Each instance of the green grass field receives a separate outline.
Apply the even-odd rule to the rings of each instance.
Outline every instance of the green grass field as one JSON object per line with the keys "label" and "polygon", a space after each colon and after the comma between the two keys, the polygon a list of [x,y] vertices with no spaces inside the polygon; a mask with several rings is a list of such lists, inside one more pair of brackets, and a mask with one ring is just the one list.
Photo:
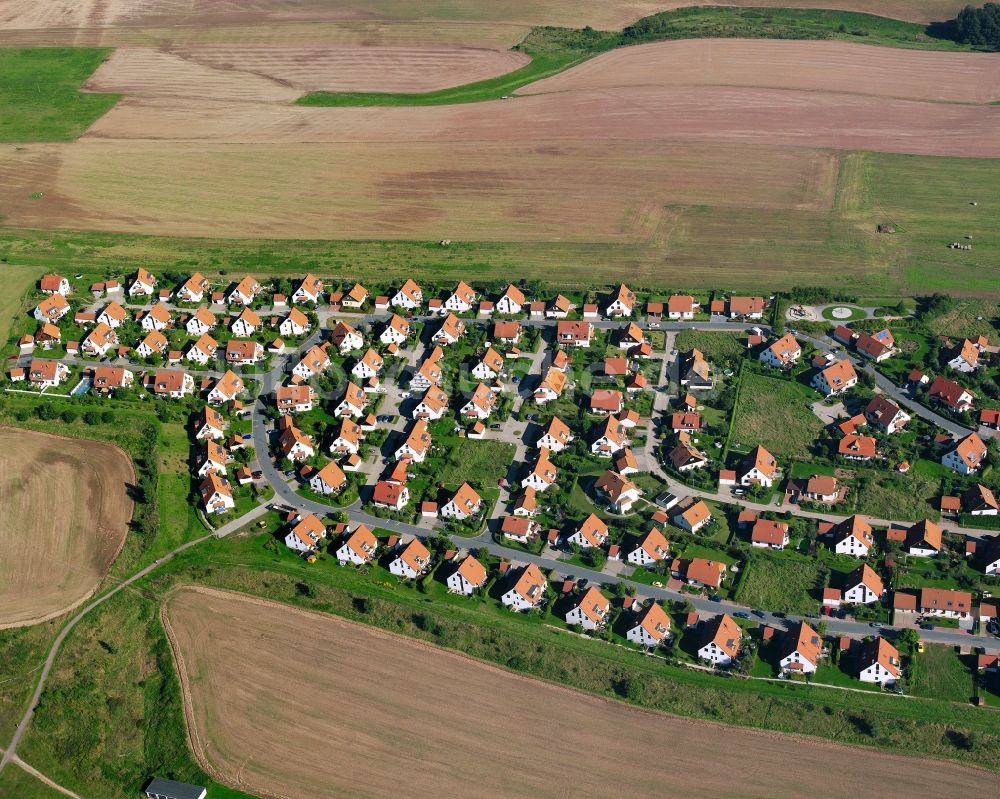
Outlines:
{"label": "green grass field", "polygon": [[823,424],[808,407],[815,397],[810,397],[808,389],[796,382],[745,370],[739,391],[739,399],[735,409],[730,444],[744,452],[760,443],[778,458],[807,458],[811,446],[822,430]]}
{"label": "green grass field", "polygon": [[953,647],[930,644],[925,646],[925,653],[916,654],[911,669],[910,692],[916,696],[930,697],[941,700],[967,703],[972,694],[972,678],[968,668],[960,659]]}
{"label": "green grass field", "polygon": [[806,613],[815,612],[818,606],[818,600],[809,594],[816,588],[819,570],[815,560],[803,557],[775,556],[757,553],[748,560],[735,593],[736,601],[753,607],[785,612]]}
{"label": "green grass field", "polygon": [[687,329],[678,333],[676,337],[676,348],[681,352],[687,352],[694,348],[699,349],[711,363],[718,365],[727,362],[732,362],[744,356],[746,352],[745,341],[745,334],[741,332],[713,332]]}
{"label": "green grass field", "polygon": [[439,469],[434,473],[434,479],[446,485],[461,484],[464,480],[475,486],[495,487],[499,479],[506,476],[509,467],[514,458],[514,446],[500,441],[456,438],[452,440],[435,441],[439,446],[444,445],[449,449]]}
{"label": "green grass field", "polygon": [[0,796],[16,797],[18,799],[63,799],[64,795],[38,780],[13,763],[8,765],[0,776]]}
{"label": "green grass field", "polygon": [[699,38],[760,38],[849,41],[881,46],[936,50],[970,50],[948,39],[936,37],[928,26],[867,14],[827,10],[767,8],[689,7],[664,12],[643,18],[620,32],[544,27],[534,28],[515,49],[530,55],[532,62],[503,76],[438,91],[422,93],[337,92],[317,91],[308,93],[297,101],[302,106],[371,106],[452,104],[496,100],[541,79],[569,68],[592,56],[615,48],[658,41]]}
{"label": "green grass field", "polygon": [[0,142],[33,142],[70,141],[78,137],[93,122],[107,111],[120,99],[120,95],[81,93],[79,89],[96,68],[107,58],[112,50],[101,48],[0,48],[0,126]]}

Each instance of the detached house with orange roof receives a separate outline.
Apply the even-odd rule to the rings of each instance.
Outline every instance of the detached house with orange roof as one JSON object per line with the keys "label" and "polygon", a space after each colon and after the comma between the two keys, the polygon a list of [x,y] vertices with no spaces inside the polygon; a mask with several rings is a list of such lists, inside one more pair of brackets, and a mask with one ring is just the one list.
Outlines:
{"label": "detached house with orange roof", "polygon": [[624,409],[624,396],[621,391],[614,389],[595,389],[591,395],[589,406],[589,412],[601,415],[618,414]]}
{"label": "detached house with orange roof", "polygon": [[[151,389],[156,396],[164,396],[172,398],[181,398],[193,394],[195,386],[193,377],[186,372],[169,370],[157,370],[154,374],[151,381]],[[149,335],[162,335],[154,332]]]}
{"label": "detached house with orange roof", "polygon": [[642,494],[641,490],[630,479],[615,471],[607,470],[595,481],[594,489],[598,496],[604,499],[613,513],[624,514],[629,513]]}
{"label": "detached house with orange roof", "polygon": [[442,321],[441,326],[432,338],[433,343],[443,346],[448,346],[454,344],[464,335],[466,327],[464,321],[450,312]]}
{"label": "detached house with orange roof", "polygon": [[489,381],[495,380],[502,374],[504,367],[504,357],[491,347],[489,347],[480,360],[471,371],[472,376],[480,380]]}
{"label": "detached house with orange roof", "polygon": [[671,565],[671,572],[673,576],[683,579],[691,585],[716,589],[720,587],[726,572],[726,564],[719,561],[715,561],[702,558],[693,558],[689,559],[675,559]]}
{"label": "detached house with orange roof", "polygon": [[906,551],[911,555],[919,557],[936,557],[941,551],[943,543],[943,530],[936,523],[925,519],[912,525],[907,529],[904,544]]}
{"label": "detached house with orange roof", "polygon": [[594,329],[592,324],[587,321],[580,321],[564,320],[557,323],[556,341],[559,345],[567,347],[579,347],[588,348],[591,344]]}
{"label": "detached house with orange roof", "polygon": [[482,499],[478,494],[466,481],[459,488],[448,502],[443,505],[440,511],[441,516],[447,519],[465,520],[474,517],[482,508]]}
{"label": "detached house with orange roof", "polygon": [[447,311],[458,313],[466,313],[472,310],[477,298],[476,292],[465,281],[460,281],[453,291],[444,301],[443,306]]}
{"label": "detached house with orange roof", "polygon": [[699,659],[720,666],[729,666],[736,660],[741,643],[742,635],[742,629],[729,614],[722,614],[703,623],[700,645],[697,651]]}
{"label": "detached house with orange roof", "polygon": [[513,586],[501,596],[501,600],[504,605],[516,611],[526,611],[540,606],[545,598],[547,580],[535,564],[531,563],[523,568]]}
{"label": "detached house with orange roof", "polygon": [[628,317],[632,315],[637,301],[635,293],[624,284],[620,284],[618,288],[612,293],[604,310],[604,315],[609,318],[622,317]]}
{"label": "detached house with orange roof", "polygon": [[710,390],[714,385],[714,379],[711,374],[711,366],[699,349],[695,348],[681,357],[680,384],[691,391]]}
{"label": "detached house with orange roof", "polygon": [[546,306],[544,314],[546,318],[559,319],[565,319],[571,311],[575,309],[576,305],[563,295],[559,294]]}
{"label": "detached house with orange roof", "polygon": [[580,625],[584,630],[591,631],[602,628],[606,624],[611,608],[610,602],[595,586],[590,586],[577,601],[575,605],[565,614],[566,622],[570,625]]}
{"label": "detached house with orange roof", "polygon": [[834,543],[833,548],[836,553],[849,555],[853,557],[866,558],[874,544],[873,532],[871,526],[859,516],[855,515],[842,521],[830,528],[829,533],[830,538]]}
{"label": "detached house with orange roof", "polygon": [[819,634],[804,622],[800,621],[793,625],[782,637],[782,645],[779,666],[784,673],[802,673],[809,674],[816,672],[822,652],[823,641]]}
{"label": "detached house with orange roof", "polygon": [[675,507],[675,513],[671,520],[678,527],[689,532],[694,533],[711,522],[713,517],[709,506],[702,500],[697,500],[683,507],[679,505]]}
{"label": "detached house with orange roof", "polygon": [[591,452],[599,457],[610,458],[629,445],[629,439],[626,427],[615,417],[609,416],[597,431],[597,436],[591,445]]}
{"label": "detached house with orange roof", "polygon": [[537,491],[544,491],[556,483],[558,476],[558,471],[549,458],[549,450],[540,447],[535,462],[521,482],[523,488],[532,488]]}
{"label": "detached house with orange roof", "polygon": [[577,530],[568,537],[568,543],[577,545],[582,549],[602,548],[608,539],[608,526],[592,512],[581,524]]}
{"label": "detached house with orange roof", "polygon": [[958,349],[952,353],[947,365],[958,372],[967,373],[973,372],[981,366],[980,359],[980,353],[984,348],[968,339],[964,339],[962,343]]}
{"label": "detached house with orange roof", "polygon": [[1000,505],[993,491],[985,485],[978,483],[964,492],[961,497],[961,506],[964,511],[974,516],[995,516],[1000,515]]}
{"label": "detached house with orange roof", "polygon": [[336,551],[336,558],[341,565],[351,563],[357,566],[362,566],[371,562],[375,557],[379,543],[369,528],[364,525],[358,525],[358,527],[346,537],[343,543]]}
{"label": "detached house with orange roof", "polygon": [[425,420],[421,419],[415,421],[406,439],[394,453],[397,459],[409,458],[418,463],[423,462],[432,445],[432,439]]}
{"label": "detached house with orange roof", "polygon": [[167,306],[161,302],[155,305],[145,313],[140,321],[140,326],[147,331],[154,330],[164,331],[171,324],[171,314]]}
{"label": "detached house with orange roof", "polygon": [[454,571],[446,580],[446,586],[451,593],[467,596],[473,595],[475,591],[484,587],[488,577],[486,569],[480,561],[469,554],[461,562]]}
{"label": "detached house with orange roof", "polygon": [[249,338],[262,328],[262,321],[260,317],[256,312],[249,308],[244,308],[237,318],[233,321],[230,327],[233,335],[243,338]]}
{"label": "detached house with orange roof", "polygon": [[42,324],[36,333],[33,340],[35,345],[47,350],[53,348],[61,343],[61,331],[56,325],[47,322]]}
{"label": "detached house with orange roof", "polygon": [[626,632],[626,640],[648,649],[653,649],[669,641],[671,637],[671,619],[660,603],[652,601],[637,613],[634,625]]}
{"label": "detached house with orange roof", "polygon": [[190,336],[200,336],[209,332],[215,328],[217,323],[215,315],[205,307],[203,306],[197,309],[188,319],[184,327]]}
{"label": "detached house with orange roof", "polygon": [[334,410],[334,416],[338,418],[345,417],[358,417],[363,416],[367,401],[364,390],[356,384],[352,383],[347,383],[345,389],[345,394]]}
{"label": "detached house with orange roof", "polygon": [[865,420],[876,429],[888,435],[898,431],[909,422],[911,417],[897,404],[883,395],[878,395],[873,398],[864,411]]}
{"label": "detached house with orange roof", "polygon": [[849,434],[838,440],[838,455],[846,460],[850,460],[866,462],[878,457],[877,448],[877,440],[873,437],[854,434]]}
{"label": "detached house with orange roof", "polygon": [[405,343],[409,338],[411,331],[411,325],[407,320],[397,314],[393,314],[380,334],[379,339],[381,343],[387,346],[395,345],[399,346]]}
{"label": "detached house with orange roof", "polygon": [[505,537],[523,544],[527,544],[538,537],[540,533],[540,525],[528,517],[515,515],[504,517],[501,522],[500,529],[500,533]]}
{"label": "detached house with orange roof", "polygon": [[409,502],[410,496],[408,487],[402,483],[382,479],[375,484],[372,495],[372,503],[377,507],[400,512]]}
{"label": "detached house with orange roof", "polygon": [[112,301],[105,306],[97,317],[96,322],[104,323],[115,330],[128,320],[128,313],[119,303]]}
{"label": "detached house with orange roof", "polygon": [[307,274],[292,294],[291,301],[296,304],[313,303],[318,303],[323,294],[324,288],[323,281],[311,274]]}
{"label": "detached house with orange roof", "polygon": [[41,301],[36,307],[33,313],[34,318],[41,322],[48,322],[53,323],[57,322],[65,316],[70,310],[70,305],[62,294],[52,294]]}
{"label": "detached house with orange roof", "polygon": [[774,456],[763,447],[758,445],[744,458],[737,470],[737,482],[743,486],[750,486],[758,484],[766,488],[771,487],[777,478],[778,464]]}
{"label": "detached house with orange roof", "polygon": [[128,293],[129,297],[150,296],[154,293],[158,282],[154,275],[144,268],[139,268],[129,283]]}
{"label": "detached house with orange roof", "polygon": [[225,359],[228,364],[241,365],[249,365],[257,363],[264,358],[264,351],[263,346],[258,342],[251,340],[241,340],[231,339],[226,343]]}
{"label": "detached house with orange roof", "polygon": [[147,358],[157,355],[162,355],[167,352],[169,342],[163,333],[159,331],[150,331],[139,343],[135,349],[135,354],[141,358]]}
{"label": "detached house with orange roof", "polygon": [[225,374],[217,380],[215,384],[209,392],[207,396],[208,403],[215,405],[221,404],[235,400],[238,395],[244,391],[245,387],[244,381],[231,370],[227,370]]}
{"label": "detached house with orange roof", "polygon": [[279,324],[279,334],[286,337],[296,337],[301,336],[308,332],[310,328],[310,323],[308,317],[301,311],[297,308],[290,308],[287,315]]}
{"label": "detached house with orange roof", "polygon": [[299,553],[310,553],[316,551],[321,543],[327,536],[327,530],[319,518],[311,514],[297,522],[285,537],[286,546]]}
{"label": "detached house with orange roof", "polygon": [[99,323],[91,330],[81,344],[81,350],[86,354],[97,357],[103,357],[111,349],[119,345],[119,339],[117,334],[114,330],[103,323]]}
{"label": "detached house with orange roof", "polygon": [[405,579],[416,579],[427,572],[431,564],[431,556],[429,551],[419,539],[413,538],[390,564],[389,569],[391,573]]}
{"label": "detached house with orange roof", "polygon": [[836,361],[817,372],[812,381],[811,386],[826,397],[834,396],[849,390],[857,384],[858,377],[853,365],[850,361],[846,360]]}
{"label": "detached house with orange roof", "polygon": [[356,423],[351,418],[343,417],[329,445],[330,452],[336,456],[357,453],[365,436],[362,426]]}
{"label": "detached house with orange roof", "polygon": [[338,464],[331,461],[325,465],[310,477],[309,484],[311,490],[318,494],[325,496],[339,494],[347,484],[346,476]]}
{"label": "detached house with orange roof", "polygon": [[773,520],[758,519],[753,526],[751,533],[751,546],[775,550],[783,550],[789,540],[789,529],[787,523],[772,521]]}
{"label": "detached house with orange roof", "polygon": [[868,638],[862,645],[858,657],[857,663],[860,681],[885,686],[892,686],[900,679],[902,671],[901,666],[901,659],[898,651],[887,639],[880,637]]}
{"label": "detached house with orange roof", "polygon": [[132,386],[134,382],[134,373],[122,367],[96,366],[92,373],[92,382],[93,388],[98,394]]}
{"label": "detached house with orange roof", "polygon": [[[315,444],[311,437],[289,422],[282,429],[279,436],[279,447],[283,456],[294,462],[298,462],[310,459],[315,455]],[[283,417],[287,421],[290,417]]]}
{"label": "detached house with orange roof", "polygon": [[209,439],[214,440],[225,438],[225,431],[228,425],[224,417],[216,409],[206,406],[202,411],[195,423],[195,438],[199,440]]}
{"label": "detached house with orange roof", "polygon": [[464,416],[483,421],[489,418],[495,408],[496,402],[496,394],[488,387],[483,383],[479,383],[468,400],[460,409],[460,413]]}
{"label": "detached house with orange roof", "polygon": [[566,385],[567,379],[566,373],[552,366],[550,366],[544,375],[538,387],[534,390],[533,395],[534,401],[538,404],[543,404],[557,399],[561,396]]}
{"label": "detached house with orange roof", "polygon": [[351,373],[360,380],[366,380],[377,379],[382,370],[384,362],[383,358],[373,348],[368,348],[365,352],[356,362],[351,369]]}
{"label": "detached house with orange roof", "polygon": [[668,299],[667,306],[667,310],[668,318],[672,320],[692,320],[700,306],[693,296],[689,295],[673,295]]}
{"label": "detached house with orange roof", "polygon": [[553,416],[545,427],[541,436],[535,445],[540,448],[545,448],[556,454],[566,448],[574,439],[570,429],[558,416]]}
{"label": "detached house with orange roof", "polygon": [[199,493],[203,508],[206,513],[222,513],[235,508],[235,502],[232,496],[231,486],[228,479],[211,471],[199,486]]}
{"label": "detached house with orange roof", "polygon": [[350,325],[339,320],[331,333],[330,340],[342,355],[354,350],[360,350],[364,345],[364,339],[358,331]]}
{"label": "detached house with orange roof", "polygon": [[977,473],[987,460],[987,447],[977,433],[971,433],[962,439],[941,458],[941,464],[964,476],[968,476]]}
{"label": "detached house with orange roof", "polygon": [[422,419],[437,420],[443,417],[448,410],[450,400],[447,394],[436,386],[432,386],[425,393],[413,410],[413,417],[416,419]]}
{"label": "detached house with orange roof", "polygon": [[762,319],[767,304],[763,297],[755,296],[731,296],[727,303],[728,315],[732,318],[742,318],[756,320]]}
{"label": "detached house with orange roof", "polygon": [[801,347],[795,338],[791,333],[786,333],[761,352],[760,361],[769,366],[782,369],[790,367],[800,359],[802,354]]}
{"label": "detached house with orange roof", "polygon": [[28,371],[28,380],[34,386],[41,389],[60,386],[61,382],[69,377],[69,368],[61,362],[53,360],[33,359],[30,363]]}
{"label": "detached house with orange roof", "polygon": [[242,278],[240,282],[231,290],[227,298],[230,304],[237,304],[247,306],[251,304],[261,292],[262,288],[258,281],[249,275]]}
{"label": "detached house with orange roof", "polygon": [[877,363],[881,362],[892,356],[896,351],[894,338],[888,328],[872,334],[861,333],[855,343],[857,351],[861,354]]}
{"label": "detached house with orange roof", "polygon": [[516,315],[521,313],[527,303],[523,291],[513,284],[509,284],[502,295],[498,300],[496,304],[496,313],[506,315]]}
{"label": "detached house with orange roof", "polygon": [[61,275],[57,274],[49,274],[43,276],[39,282],[39,289],[42,293],[49,294],[59,294],[65,297],[72,293],[68,279]]}
{"label": "detached house with orange roof", "polygon": [[424,299],[423,293],[421,287],[411,279],[407,279],[398,291],[391,297],[390,304],[394,307],[400,308],[404,310],[413,310],[423,305]]}
{"label": "detached house with orange roof", "polygon": [[879,576],[867,563],[864,563],[848,575],[844,583],[844,588],[842,596],[843,602],[853,604],[870,604],[880,601],[886,591],[883,581]]}
{"label": "detached house with orange roof", "polygon": [[302,357],[292,370],[293,375],[303,380],[308,380],[328,370],[331,364],[331,360],[326,350],[322,347],[318,345],[313,345]]}
{"label": "detached house with orange roof", "polygon": [[197,303],[201,302],[204,296],[205,292],[209,290],[210,286],[206,278],[199,272],[195,272],[177,291],[177,297],[178,301],[193,303]]}
{"label": "detached house with orange roof", "polygon": [[665,560],[669,557],[669,543],[660,529],[653,526],[644,537],[639,540],[636,547],[627,554],[626,560],[638,566],[648,567]]}
{"label": "detached house with orange roof", "polygon": [[213,440],[209,439],[205,441],[201,451],[198,455],[199,466],[196,473],[199,477],[203,477],[212,471],[222,476],[226,476],[227,470],[228,454],[224,448]]}
{"label": "detached house with orange roof", "polygon": [[[362,308],[369,297],[369,291],[359,283],[355,283],[352,288],[341,296],[340,303],[343,307],[357,310]],[[334,301],[331,296],[331,303]]]}
{"label": "detached house with orange roof", "polygon": [[275,392],[275,398],[276,406],[280,414],[295,413],[304,413],[313,409],[316,398],[316,391],[306,383],[298,385],[290,385],[278,387]]}

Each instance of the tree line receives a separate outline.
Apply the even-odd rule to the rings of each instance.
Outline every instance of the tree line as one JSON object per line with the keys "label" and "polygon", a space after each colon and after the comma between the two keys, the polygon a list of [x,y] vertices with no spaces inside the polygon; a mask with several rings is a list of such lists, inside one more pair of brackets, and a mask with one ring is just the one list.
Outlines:
{"label": "tree line", "polygon": [[969,5],[963,9],[952,23],[953,32],[955,40],[961,43],[976,46],[982,46],[1000,49],[1000,4],[990,2],[979,8]]}

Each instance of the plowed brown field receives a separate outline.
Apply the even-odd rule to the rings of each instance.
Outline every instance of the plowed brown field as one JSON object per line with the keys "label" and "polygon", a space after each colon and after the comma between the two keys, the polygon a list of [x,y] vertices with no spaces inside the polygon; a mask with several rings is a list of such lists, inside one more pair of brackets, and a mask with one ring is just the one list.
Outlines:
{"label": "plowed brown field", "polygon": [[565,797],[761,796],[780,797],[987,796],[995,789],[995,776],[943,762],[910,759],[803,738],[762,733],[666,716],[521,676],[463,656],[365,626],[233,593],[182,588],[167,599],[162,613],[181,676],[192,746],[203,767],[219,780],[262,796],[298,799],[361,798],[454,796],[515,799],[561,799]]}
{"label": "plowed brown field", "polygon": [[0,428],[0,624],[0,628],[33,624],[64,613],[88,597],[104,577],[123,543],[132,513],[132,502],[125,488],[136,481],[130,459],[118,448],[97,442],[53,436],[21,429]]}
{"label": "plowed brown field", "polygon": [[843,42],[717,39],[654,43],[619,49],[600,55],[568,71],[525,87],[520,93],[533,94],[643,86],[658,87],[715,86],[786,89],[846,93],[910,99],[976,103],[988,103],[1000,99],[1000,58],[994,54],[932,52],[868,46]]}

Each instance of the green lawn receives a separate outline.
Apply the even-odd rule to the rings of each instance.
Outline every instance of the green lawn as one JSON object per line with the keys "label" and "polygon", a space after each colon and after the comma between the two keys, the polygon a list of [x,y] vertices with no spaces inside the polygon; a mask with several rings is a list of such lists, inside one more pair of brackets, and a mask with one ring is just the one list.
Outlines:
{"label": "green lawn", "polygon": [[16,797],[16,799],[63,799],[64,795],[33,777],[14,763],[10,763],[0,775],[0,796]]}
{"label": "green lawn", "polygon": [[926,320],[926,325],[933,334],[958,338],[963,337],[975,338],[980,335],[996,338],[997,332],[995,322],[1000,316],[1000,301],[974,298],[957,300],[952,309],[937,315],[931,315]]}
{"label": "green lawn", "polygon": [[681,352],[686,352],[696,348],[702,351],[708,361],[718,367],[725,363],[731,364],[744,356],[746,352],[745,341],[745,334],[736,332],[715,332],[687,329],[678,333],[676,339],[676,347]]}
{"label": "green lawn", "polygon": [[949,40],[927,36],[927,26],[866,14],[824,10],[693,7],[668,11],[642,18],[620,32],[548,27],[535,27],[515,49],[532,56],[530,63],[508,74],[473,83],[426,93],[333,92],[321,91],[310,92],[296,101],[303,106],[370,106],[455,104],[498,99],[545,77],[560,72],[597,54],[619,47],[658,41],[698,38],[763,38],[821,40],[832,39],[893,47],[941,50],[963,50],[970,49]]}
{"label": "green lawn", "polygon": [[911,664],[911,677],[909,685],[909,692],[914,695],[956,702],[967,702],[972,694],[972,679],[968,666],[964,664],[953,647],[926,643],[924,653],[916,653]]}
{"label": "green lawn", "polygon": [[747,560],[734,595],[738,602],[754,607],[777,611],[801,613],[815,612],[818,606],[818,600],[810,594],[816,590],[820,572],[816,562],[810,558],[788,555],[773,555],[769,553],[755,553]]}
{"label": "green lawn", "polygon": [[[845,304],[823,309],[822,314],[823,318],[840,324],[865,318],[866,314],[862,309],[848,304]],[[850,315],[845,317],[835,315],[834,311],[842,308],[846,308],[850,311]]]}
{"label": "green lawn", "polygon": [[442,462],[434,474],[434,480],[449,485],[459,485],[465,481],[482,488],[496,488],[498,480],[506,476],[514,457],[515,450],[514,445],[494,440],[475,440],[456,437],[442,440],[435,438],[435,444],[447,450]]}
{"label": "green lawn", "polygon": [[778,458],[808,458],[810,448],[823,428],[823,424],[808,407],[814,399],[809,389],[791,380],[745,370],[739,391],[739,399],[734,414],[730,445],[741,451],[747,451],[759,443]]}
{"label": "green lawn", "polygon": [[42,47],[38,48],[0,48],[0,126],[0,142],[41,142],[74,140],[119,100],[121,95],[81,93],[79,89],[96,68],[109,56],[111,50],[103,48],[71,48]]}
{"label": "green lawn", "polygon": [[940,516],[936,501],[940,487],[940,479],[922,474],[914,470],[904,476],[892,471],[880,471],[865,469],[858,472],[859,476],[854,489],[848,494],[846,507],[842,507],[841,512],[858,512],[878,518],[916,521],[926,518],[937,520]]}

